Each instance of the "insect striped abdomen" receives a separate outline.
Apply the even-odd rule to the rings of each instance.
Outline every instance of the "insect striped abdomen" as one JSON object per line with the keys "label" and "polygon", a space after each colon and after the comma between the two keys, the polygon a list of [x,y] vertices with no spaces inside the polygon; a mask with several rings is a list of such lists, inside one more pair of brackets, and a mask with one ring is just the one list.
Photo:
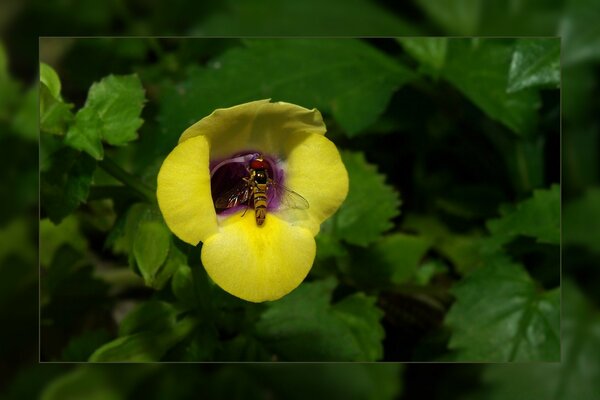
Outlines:
{"label": "insect striped abdomen", "polygon": [[257,225],[262,225],[264,222],[266,216],[267,200],[266,192],[267,188],[267,184],[256,184],[254,194],[254,202],[255,214]]}

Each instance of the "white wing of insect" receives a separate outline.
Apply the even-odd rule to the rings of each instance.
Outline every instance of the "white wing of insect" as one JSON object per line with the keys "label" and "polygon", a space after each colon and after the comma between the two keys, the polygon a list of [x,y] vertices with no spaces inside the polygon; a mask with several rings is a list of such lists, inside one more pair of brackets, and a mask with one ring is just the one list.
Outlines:
{"label": "white wing of insect", "polygon": [[291,190],[283,185],[277,183],[272,180],[269,185],[267,190],[269,194],[274,193],[270,197],[271,200],[275,198],[279,199],[280,204],[278,208],[284,210],[287,209],[301,209],[301,210],[309,208],[309,203],[306,199],[296,192]]}
{"label": "white wing of insect", "polygon": [[216,209],[226,209],[234,207],[240,205],[247,205],[249,199],[252,191],[250,185],[245,181],[241,181],[233,187],[224,193],[216,199],[214,203]]}

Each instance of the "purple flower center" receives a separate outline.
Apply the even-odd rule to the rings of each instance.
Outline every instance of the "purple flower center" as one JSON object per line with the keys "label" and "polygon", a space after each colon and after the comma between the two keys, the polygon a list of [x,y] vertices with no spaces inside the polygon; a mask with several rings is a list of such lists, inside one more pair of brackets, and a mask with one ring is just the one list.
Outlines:
{"label": "purple flower center", "polygon": [[[255,151],[247,151],[249,152],[238,153],[224,159],[210,161],[211,188],[211,193],[215,209],[218,215],[228,215],[245,208],[254,208],[253,193],[253,188],[248,185],[244,178],[250,178],[251,174],[250,163],[261,156],[265,163],[268,176],[272,181],[278,184],[282,184],[284,176],[278,161],[275,157],[265,155]],[[280,200],[275,190],[269,190],[271,185],[267,185],[267,211],[278,209]],[[237,199],[237,204],[233,205],[233,199]],[[246,191],[249,195],[247,196],[243,195]],[[223,205],[229,203],[228,207]]]}

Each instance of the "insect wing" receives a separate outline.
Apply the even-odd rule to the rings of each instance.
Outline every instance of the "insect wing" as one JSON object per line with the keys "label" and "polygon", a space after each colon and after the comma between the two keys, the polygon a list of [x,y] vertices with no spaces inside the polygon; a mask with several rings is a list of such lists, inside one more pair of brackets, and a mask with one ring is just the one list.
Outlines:
{"label": "insect wing", "polygon": [[308,209],[309,205],[308,201],[298,193],[293,191],[282,185],[272,182],[269,187],[269,190],[274,191],[273,195],[270,199],[278,198],[280,202],[280,209]]}
{"label": "insect wing", "polygon": [[215,208],[220,209],[226,209],[234,207],[238,205],[243,205],[247,204],[249,198],[251,193],[251,188],[244,180],[216,199],[215,204]]}

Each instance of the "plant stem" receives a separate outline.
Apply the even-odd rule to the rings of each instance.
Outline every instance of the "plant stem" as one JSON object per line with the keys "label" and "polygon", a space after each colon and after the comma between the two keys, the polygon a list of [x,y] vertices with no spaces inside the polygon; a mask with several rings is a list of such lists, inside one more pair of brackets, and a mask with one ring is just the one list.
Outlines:
{"label": "plant stem", "polygon": [[151,203],[155,203],[156,201],[155,190],[143,183],[136,177],[126,171],[109,158],[106,157],[97,165],[116,179],[124,184],[135,192],[139,196],[143,199]]}

